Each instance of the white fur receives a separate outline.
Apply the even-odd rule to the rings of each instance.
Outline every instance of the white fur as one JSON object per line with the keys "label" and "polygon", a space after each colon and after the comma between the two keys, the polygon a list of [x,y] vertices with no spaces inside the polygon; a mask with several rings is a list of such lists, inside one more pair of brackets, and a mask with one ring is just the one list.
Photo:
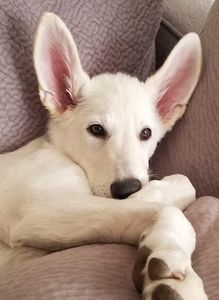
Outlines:
{"label": "white fur", "polygon": [[[48,133],[16,151],[0,156],[0,240],[0,268],[8,268],[22,260],[49,253],[50,251],[62,249],[93,242],[121,242],[137,244],[140,234],[146,229],[148,236],[147,241],[155,252],[163,248],[162,236],[176,236],[165,244],[163,258],[168,260],[168,253],[174,245],[176,253],[183,251],[185,258],[185,264],[181,264],[184,271],[188,267],[190,282],[196,295],[191,299],[206,299],[202,285],[197,284],[197,276],[191,268],[191,257],[195,244],[195,237],[193,229],[180,210],[184,209],[195,200],[195,191],[188,179],[181,175],[169,176],[160,181],[152,181],[148,184],[148,163],[158,143],[164,135],[184,113],[188,101],[197,83],[199,77],[201,61],[200,41],[196,34],[189,34],[178,44],[160,71],[144,83],[124,74],[104,74],[91,78],[82,69],[75,43],[64,23],[55,15],[48,13],[43,16],[37,32],[34,51],[34,62],[39,82],[40,98],[52,115],[48,125]],[[74,106],[62,107],[62,99],[56,99],[55,81],[48,61],[44,61],[44,51],[50,51],[47,42],[56,46],[62,54],[67,67],[65,81],[67,93],[77,102]],[[157,104],[168,89],[168,85],[177,75],[182,65],[188,64],[188,58],[191,71],[182,84],[179,97],[171,105],[171,111],[167,118],[161,118],[157,110]],[[111,199],[110,186],[113,181],[127,178],[135,178],[141,181],[143,188],[123,201]],[[93,136],[86,129],[93,123],[101,124],[107,132],[107,136],[104,140]],[[139,134],[144,127],[149,127],[152,131],[152,137],[147,141],[140,141]],[[187,300],[187,294],[176,287],[182,295]],[[170,204],[176,208],[169,208]],[[175,287],[175,283],[169,283]]]}

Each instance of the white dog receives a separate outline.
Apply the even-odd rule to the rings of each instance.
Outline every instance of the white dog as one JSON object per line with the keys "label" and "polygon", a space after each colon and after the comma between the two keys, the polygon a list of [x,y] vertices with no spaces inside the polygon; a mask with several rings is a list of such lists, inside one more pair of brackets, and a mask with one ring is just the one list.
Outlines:
{"label": "white dog", "polygon": [[183,114],[189,99],[198,81],[201,65],[201,49],[199,37],[194,33],[188,34],[178,43],[161,69],[144,83],[124,74],[104,74],[91,78],[83,71],[74,40],[63,22],[55,14],[47,13],[41,19],[36,37],[34,49],[34,62],[39,83],[40,99],[51,115],[47,134],[16,151],[0,156],[0,265],[2,269],[11,267],[19,262],[55,251],[89,243],[117,242],[137,244],[140,239],[138,257],[134,268],[133,277],[137,290],[143,288],[143,298],[157,300],[202,300],[207,299],[202,282],[191,266],[191,255],[195,246],[195,234],[193,228],[181,211],[195,200],[195,191],[189,180],[184,175],[173,175],[158,181],[148,182],[148,162],[154,151],[158,142]]}

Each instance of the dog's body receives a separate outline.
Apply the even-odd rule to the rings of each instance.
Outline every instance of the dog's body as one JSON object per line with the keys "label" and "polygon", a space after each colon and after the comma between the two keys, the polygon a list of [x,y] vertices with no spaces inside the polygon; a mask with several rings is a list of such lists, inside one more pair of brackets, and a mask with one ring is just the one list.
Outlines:
{"label": "dog's body", "polygon": [[42,19],[37,34],[34,52],[34,61],[39,83],[41,100],[52,115],[47,135],[35,140],[17,151],[0,156],[0,240],[0,268],[8,268],[20,261],[78,245],[97,242],[119,242],[137,244],[140,236],[139,254],[134,270],[134,280],[137,288],[145,284],[144,295],[145,299],[168,299],[201,300],[207,299],[200,279],[191,267],[191,255],[195,246],[195,235],[194,230],[181,211],[195,200],[195,191],[188,179],[181,175],[169,176],[160,181],[152,181],[148,183],[148,162],[154,151],[158,142],[183,114],[187,103],[196,85],[200,72],[201,51],[198,37],[194,34],[187,35],[173,51],[162,68],[152,77],[145,84],[124,74],[103,74],[90,79],[82,69],[75,44],[69,32],[61,20],[51,14],[46,14]]}

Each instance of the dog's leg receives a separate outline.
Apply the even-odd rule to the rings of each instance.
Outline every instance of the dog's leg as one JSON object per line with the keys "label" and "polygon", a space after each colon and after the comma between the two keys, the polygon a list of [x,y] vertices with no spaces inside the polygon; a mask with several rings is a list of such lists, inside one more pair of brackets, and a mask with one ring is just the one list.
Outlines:
{"label": "dog's leg", "polygon": [[[143,193],[142,198],[138,200],[138,193],[136,193],[136,197],[125,200],[118,200],[98,197],[90,195],[81,195],[77,194],[70,196],[71,194],[67,191],[58,187],[42,193],[36,193],[33,200],[29,194],[28,201],[23,200],[24,206],[16,208],[16,212],[9,207],[5,216],[5,220],[14,220],[8,223],[11,226],[6,227],[7,222],[2,221],[1,227],[5,233],[1,237],[4,242],[12,247],[23,245],[52,250],[63,249],[82,244],[98,242],[122,242],[126,243],[137,244],[139,236],[145,228],[151,226],[156,218],[158,213],[162,207],[160,195],[163,195],[164,199],[169,197],[177,206],[177,202],[181,203],[185,198],[182,194],[182,188],[189,200],[194,201],[194,189],[187,179],[184,186],[180,178],[180,185],[178,185],[178,193],[175,191],[171,196],[169,192],[165,198],[167,188],[172,189],[176,186],[176,177],[171,177],[172,179],[166,185],[166,178],[160,181],[155,186],[152,181],[148,184],[153,186]],[[186,200],[183,208],[188,205],[188,200]],[[13,218],[9,215],[13,213]],[[159,193],[154,192],[158,189]]]}
{"label": "dog's leg", "polygon": [[54,199],[50,201],[43,199],[32,204],[30,208],[26,209],[22,218],[11,226],[9,240],[4,241],[12,247],[28,246],[50,250],[58,250],[68,248],[75,246],[98,242],[121,242],[133,244],[137,244],[140,233],[153,222],[159,209],[158,204],[149,204],[143,201],[136,201],[133,199],[128,199],[122,201],[86,195],[73,195],[71,200],[67,195],[62,194],[62,198],[57,196],[54,190]]}
{"label": "dog's leg", "polygon": [[133,277],[136,287],[139,292],[143,292],[144,299],[151,300],[205,300],[208,298],[205,294],[202,282],[191,266],[191,256],[195,247],[195,233],[192,226],[183,214],[178,208],[168,207],[159,212],[157,220],[153,226],[143,232],[140,239],[139,249],[136,262],[133,271]]}

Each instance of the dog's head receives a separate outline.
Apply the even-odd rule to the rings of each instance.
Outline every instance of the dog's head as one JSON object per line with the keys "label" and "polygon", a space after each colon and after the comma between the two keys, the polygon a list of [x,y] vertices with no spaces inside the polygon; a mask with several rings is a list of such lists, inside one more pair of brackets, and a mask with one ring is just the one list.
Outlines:
{"label": "dog's head", "polygon": [[47,13],[41,18],[36,37],[34,51],[34,62],[39,84],[40,95],[42,102],[50,112],[51,116],[49,127],[49,132],[52,143],[61,151],[67,155],[85,171],[94,194],[109,197],[124,198],[140,189],[148,180],[148,162],[154,151],[157,144],[167,131],[171,130],[176,121],[183,115],[190,97],[198,81],[201,65],[201,49],[199,37],[194,33],[187,34],[175,47],[161,69],[144,83],[134,78],[124,74],[104,74],[91,78],[85,73],[81,65],[77,49],[71,34],[61,20],[53,14]]}

